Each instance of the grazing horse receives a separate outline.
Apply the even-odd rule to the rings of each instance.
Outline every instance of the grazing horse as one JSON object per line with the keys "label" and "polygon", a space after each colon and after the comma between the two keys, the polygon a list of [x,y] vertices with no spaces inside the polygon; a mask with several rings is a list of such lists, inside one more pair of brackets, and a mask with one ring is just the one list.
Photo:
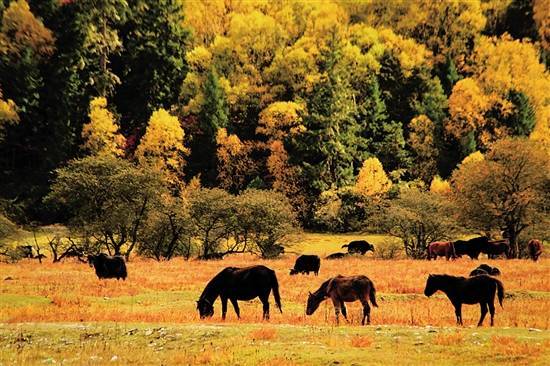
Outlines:
{"label": "grazing horse", "polygon": [[504,238],[504,240],[491,241],[487,241],[487,242],[482,248],[481,252],[487,254],[489,259],[493,259],[501,255],[505,255],[509,259],[510,247],[508,240]]}
{"label": "grazing horse", "polygon": [[486,315],[488,306],[491,316],[491,326],[493,326],[495,309],[494,302],[495,293],[497,293],[499,302],[502,308],[502,301],[504,297],[504,289],[502,283],[495,278],[487,275],[480,275],[468,278],[446,275],[435,275],[429,274],[424,292],[425,296],[429,297],[439,290],[445,293],[455,308],[457,324],[463,325],[462,316],[462,304],[474,304],[479,303],[481,308],[481,316],[477,326],[481,326]]}
{"label": "grazing horse", "polygon": [[343,245],[342,248],[348,248],[348,253],[360,253],[361,255],[365,255],[367,251],[371,251],[374,252],[374,246],[366,241],[364,240],[354,240],[356,241],[352,241],[348,244]]}
{"label": "grazing horse", "polygon": [[489,241],[488,237],[483,236],[481,237],[477,237],[466,241],[462,240],[458,240],[453,242],[456,256],[468,255],[472,259],[478,259],[479,255],[485,247]]}
{"label": "grazing horse", "polygon": [[333,253],[324,258],[330,260],[338,259],[342,259],[348,256],[348,253],[344,253],[338,252],[337,253]]}
{"label": "grazing horse", "polygon": [[485,274],[485,275],[498,276],[501,274],[500,270],[496,267],[492,267],[486,264],[481,264],[475,269],[471,272],[469,276],[473,276]]}
{"label": "grazing horse", "polygon": [[367,318],[367,324],[370,324],[370,312],[369,299],[373,306],[378,307],[375,294],[376,292],[373,282],[365,276],[360,275],[347,277],[339,275],[329,279],[322,284],[318,290],[313,293],[309,293],[307,303],[306,314],[311,315],[316,311],[322,301],[330,297],[334,306],[337,325],[339,322],[339,313],[341,311],[347,321],[347,312],[344,302],[353,302],[359,300],[363,306],[363,311],[362,326]]}
{"label": "grazing horse", "polygon": [[543,250],[543,246],[541,241],[536,239],[533,239],[528,242],[528,250],[530,258],[534,261],[537,261],[540,255],[542,254]]}
{"label": "grazing horse", "polygon": [[429,244],[428,249],[428,260],[432,259],[436,260],[438,256],[446,257],[447,261],[451,258],[455,259],[456,255],[453,243],[449,241],[447,242],[433,242]]}
{"label": "grazing horse", "polygon": [[232,267],[227,267],[216,275],[206,286],[197,303],[197,307],[201,318],[210,317],[214,314],[214,309],[213,305],[218,296],[220,297],[222,306],[222,319],[225,320],[227,309],[227,300],[230,300],[239,319],[240,319],[240,312],[237,300],[243,300],[247,301],[258,297],[263,305],[263,319],[269,320],[269,296],[272,291],[277,306],[282,314],[278,282],[274,271],[269,268],[261,265],[242,268]]}

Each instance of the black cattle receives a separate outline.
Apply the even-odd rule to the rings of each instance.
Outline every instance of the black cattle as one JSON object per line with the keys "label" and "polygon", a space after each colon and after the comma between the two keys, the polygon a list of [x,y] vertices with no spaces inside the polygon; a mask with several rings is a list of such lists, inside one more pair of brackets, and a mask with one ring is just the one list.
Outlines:
{"label": "black cattle", "polygon": [[475,269],[470,273],[470,277],[472,276],[481,275],[485,275],[498,276],[501,274],[500,270],[496,267],[492,267],[486,264],[481,264]]}
{"label": "black cattle", "polygon": [[348,249],[348,253],[359,253],[363,255],[368,251],[374,251],[374,246],[366,241],[364,240],[354,240],[356,241],[352,241],[348,244],[342,246],[342,248],[346,248]]}
{"label": "black cattle", "polygon": [[88,262],[90,266],[95,268],[96,275],[101,279],[116,278],[117,280],[121,279],[125,280],[127,276],[127,271],[124,259],[122,256],[109,256],[103,253],[96,255],[88,255]]}
{"label": "black cattle", "polygon": [[489,238],[485,237],[477,237],[466,241],[462,240],[458,240],[453,242],[456,256],[468,255],[472,259],[478,259],[480,253],[485,250],[489,242]]}
{"label": "black cattle", "polygon": [[290,275],[294,275],[300,273],[304,274],[308,274],[312,271],[317,277],[320,267],[320,258],[316,255],[300,255],[296,260],[294,268],[290,270]]}
{"label": "black cattle", "polygon": [[348,253],[344,253],[339,252],[335,253],[329,255],[324,259],[331,260],[338,259],[342,259],[348,256]]}

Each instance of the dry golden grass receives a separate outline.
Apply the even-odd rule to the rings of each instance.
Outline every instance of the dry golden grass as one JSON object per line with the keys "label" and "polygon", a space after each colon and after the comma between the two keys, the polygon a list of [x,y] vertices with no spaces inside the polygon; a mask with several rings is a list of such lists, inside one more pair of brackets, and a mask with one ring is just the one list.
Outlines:
{"label": "dry golden grass", "polygon": [[440,333],[436,335],[433,339],[433,344],[444,346],[449,346],[460,345],[464,343],[464,335],[460,332],[454,332],[452,333]]}
{"label": "dry golden grass", "polygon": [[[296,257],[291,254],[282,259],[268,261],[247,255],[233,255],[222,261],[185,261],[181,259],[161,263],[151,260],[135,259],[128,263],[129,278],[125,281],[98,280],[92,268],[77,262],[39,264],[31,260],[13,264],[0,264],[0,308],[0,322],[27,322],[94,321],[186,323],[201,322],[195,308],[195,302],[207,282],[224,267],[263,264],[275,270],[278,276],[283,306],[283,315],[274,307],[272,299],[271,323],[310,325],[331,325],[335,323],[332,304],[326,300],[312,317],[305,316],[305,303],[308,292],[316,290],[325,279],[338,275],[366,274],[376,285],[379,308],[373,308],[371,315],[373,324],[454,326],[455,318],[452,305],[443,295],[427,298],[422,294],[428,273],[446,273],[456,275],[466,275],[482,261],[499,267],[503,274],[501,279],[509,296],[504,300],[504,310],[497,305],[495,321],[498,327],[532,327],[548,329],[550,321],[546,311],[550,305],[550,282],[548,278],[550,260],[545,258],[536,263],[525,260],[493,260],[473,261],[469,259],[428,261],[401,260],[385,261],[362,257],[322,262],[320,276],[290,276],[289,271]],[[241,303],[242,322],[261,322],[261,305],[258,300]],[[463,306],[463,315],[466,326],[476,325],[479,315],[479,306]],[[359,324],[361,317],[361,305],[357,302],[347,305],[351,324]],[[219,302],[216,302],[214,317],[203,322],[216,323],[221,322]],[[239,322],[229,303],[227,323]]]}
{"label": "dry golden grass", "polygon": [[271,340],[275,339],[277,335],[277,331],[273,328],[265,327],[266,328],[261,328],[253,331],[249,333],[249,338],[256,341],[261,340]]}
{"label": "dry golden grass", "polygon": [[350,342],[353,347],[361,348],[365,348],[370,347],[373,343],[374,341],[372,337],[368,336],[367,336],[355,335],[357,336],[352,336]]}

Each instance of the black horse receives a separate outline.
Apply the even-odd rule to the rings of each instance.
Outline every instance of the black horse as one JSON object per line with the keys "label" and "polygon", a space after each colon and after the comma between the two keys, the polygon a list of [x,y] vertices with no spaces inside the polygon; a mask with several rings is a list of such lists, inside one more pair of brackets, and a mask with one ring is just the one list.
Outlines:
{"label": "black horse", "polygon": [[263,319],[269,319],[269,303],[268,299],[269,295],[272,290],[276,305],[282,313],[282,309],[281,304],[277,278],[274,271],[262,265],[258,265],[244,268],[227,267],[216,275],[206,286],[197,303],[197,307],[201,318],[210,317],[214,314],[214,309],[213,305],[218,296],[220,297],[222,306],[222,319],[225,320],[227,309],[227,299],[231,301],[238,318],[240,318],[240,312],[237,300],[252,300],[258,296],[263,305]]}
{"label": "black horse", "polygon": [[360,253],[361,255],[365,255],[367,251],[371,251],[374,252],[374,246],[366,241],[364,240],[354,240],[356,241],[352,241],[348,244],[342,245],[342,248],[346,248],[348,249],[348,253]]}
{"label": "black horse", "polygon": [[346,277],[339,275],[329,279],[323,283],[317,291],[310,293],[307,300],[306,315],[312,315],[317,309],[322,301],[331,297],[335,310],[336,322],[339,323],[339,313],[341,312],[347,321],[347,311],[344,302],[353,302],[359,300],[363,306],[363,312],[362,325],[365,325],[365,318],[370,325],[370,312],[369,299],[373,306],[378,307],[376,300],[376,291],[373,282],[367,277],[362,275]]}
{"label": "black horse", "polygon": [[470,277],[473,276],[485,274],[487,275],[498,276],[501,274],[500,270],[496,267],[492,267],[486,264],[481,264],[475,269],[470,273]]}
{"label": "black horse", "polygon": [[488,237],[483,236],[481,237],[477,237],[466,241],[462,240],[458,240],[453,243],[456,256],[468,255],[472,259],[478,259],[481,252],[486,248],[489,241]]}
{"label": "black horse", "polygon": [[502,283],[495,278],[487,275],[480,275],[468,278],[446,275],[434,275],[430,274],[427,280],[424,294],[429,297],[439,290],[445,293],[455,308],[457,324],[463,325],[462,318],[462,304],[475,304],[479,303],[481,308],[481,316],[477,326],[481,326],[486,315],[488,306],[491,316],[491,326],[493,326],[495,309],[494,302],[495,293],[497,293],[499,302],[502,308],[502,301],[504,297],[504,289]]}

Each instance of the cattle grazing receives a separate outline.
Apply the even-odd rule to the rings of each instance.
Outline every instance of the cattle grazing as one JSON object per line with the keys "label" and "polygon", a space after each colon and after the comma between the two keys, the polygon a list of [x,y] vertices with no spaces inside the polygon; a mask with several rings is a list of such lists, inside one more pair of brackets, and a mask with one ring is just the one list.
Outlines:
{"label": "cattle grazing", "polygon": [[457,256],[468,255],[472,259],[478,259],[480,254],[490,240],[486,237],[477,237],[466,241],[462,240],[458,240],[453,242],[455,253]]}
{"label": "cattle grazing", "polygon": [[528,242],[528,250],[529,256],[533,261],[537,261],[543,251],[543,245],[541,241],[536,239],[533,239]]}
{"label": "cattle grazing", "polygon": [[348,254],[346,253],[336,252],[338,253],[333,253],[324,258],[330,260],[338,259],[342,259],[348,256]]}
{"label": "cattle grazing", "polygon": [[505,255],[508,259],[510,256],[510,246],[508,240],[504,239],[505,240],[487,241],[486,243],[482,248],[481,252],[487,254],[488,258],[492,259],[496,258],[500,255]]}
{"label": "cattle grazing", "polygon": [[481,264],[475,269],[471,272],[469,276],[473,276],[485,274],[485,275],[498,276],[501,274],[500,270],[496,267],[492,267],[486,264]]}
{"label": "cattle grazing", "polygon": [[316,255],[300,255],[296,260],[294,268],[290,270],[290,275],[294,275],[300,273],[309,275],[310,272],[313,272],[317,276],[319,272],[320,266],[320,258]]}
{"label": "cattle grazing", "polygon": [[346,277],[339,275],[329,279],[322,284],[318,290],[313,293],[309,293],[307,303],[306,314],[311,315],[316,311],[322,301],[328,298],[332,300],[334,306],[337,325],[339,322],[340,311],[347,321],[347,312],[344,302],[353,302],[359,300],[363,306],[363,312],[362,325],[365,325],[365,318],[370,325],[370,312],[369,299],[373,306],[378,307],[376,300],[376,291],[373,282],[368,278],[362,275]]}
{"label": "cattle grazing", "polygon": [[429,274],[424,292],[425,296],[429,297],[439,290],[445,293],[455,308],[455,313],[458,325],[463,325],[462,316],[462,304],[480,304],[481,311],[481,315],[477,326],[481,326],[489,308],[491,319],[491,326],[494,326],[494,317],[495,309],[494,302],[495,294],[498,294],[498,299],[502,308],[502,301],[504,297],[504,289],[502,283],[496,278],[486,275],[480,275],[467,278],[447,275],[437,275]]}
{"label": "cattle grazing", "polygon": [[452,242],[446,241],[448,242],[433,242],[428,245],[428,255],[427,259],[429,260],[433,259],[436,260],[438,256],[444,257],[448,260],[451,258],[455,259],[456,257],[454,246]]}
{"label": "cattle grazing", "polygon": [[127,271],[125,262],[123,257],[118,255],[116,256],[109,256],[103,253],[96,255],[88,255],[88,262],[91,268],[93,266],[95,269],[96,274],[99,279],[104,279],[115,278],[118,280],[122,278],[124,281],[127,277]]}
{"label": "cattle grazing", "polygon": [[281,303],[277,278],[275,272],[269,268],[261,265],[242,268],[232,267],[225,268],[210,280],[203,291],[197,303],[197,308],[201,318],[210,317],[214,314],[214,309],[213,305],[218,296],[220,297],[222,306],[222,320],[226,317],[228,299],[231,301],[238,318],[240,318],[240,312],[237,300],[243,300],[248,301],[258,297],[263,305],[263,319],[268,320],[270,307],[268,298],[271,291],[273,291],[273,295],[277,306],[282,313]]}
{"label": "cattle grazing", "polygon": [[342,248],[346,248],[348,249],[348,253],[359,253],[364,256],[366,252],[370,250],[370,251],[374,252],[374,246],[366,241],[364,240],[354,240],[356,241],[352,241],[348,244],[343,245]]}
{"label": "cattle grazing", "polygon": [[197,259],[200,260],[221,260],[224,258],[225,254],[226,253],[210,253],[208,254],[199,256]]}

